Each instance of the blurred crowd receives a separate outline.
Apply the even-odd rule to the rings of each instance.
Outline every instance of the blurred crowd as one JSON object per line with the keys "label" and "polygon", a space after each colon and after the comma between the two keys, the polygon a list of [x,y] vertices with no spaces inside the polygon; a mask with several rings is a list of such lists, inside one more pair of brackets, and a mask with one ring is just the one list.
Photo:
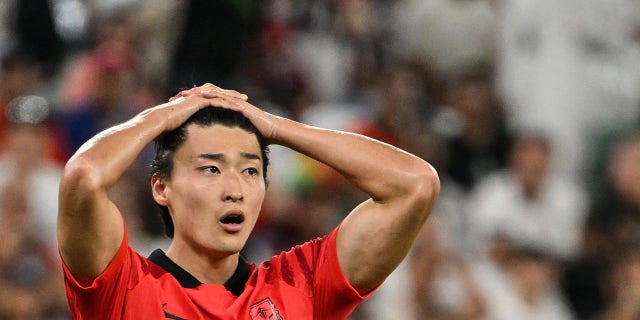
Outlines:
{"label": "blurred crowd", "polygon": [[[181,90],[208,82],[247,93],[252,103],[271,112],[314,125],[362,133],[403,148],[431,162],[440,174],[442,190],[438,205],[407,258],[370,299],[358,308],[351,319],[461,320],[566,319],[620,320],[640,318],[640,3],[633,0],[269,0],[183,0],[1,0],[0,13],[0,319],[69,319],[55,237],[58,180],[65,161],[90,136],[170,97]],[[260,220],[243,254],[255,262],[330,231],[365,196],[325,166],[279,146],[272,146],[268,194]],[[112,191],[112,197],[124,215],[133,246],[143,254],[168,245],[149,187],[149,164],[154,152],[150,146]]]}

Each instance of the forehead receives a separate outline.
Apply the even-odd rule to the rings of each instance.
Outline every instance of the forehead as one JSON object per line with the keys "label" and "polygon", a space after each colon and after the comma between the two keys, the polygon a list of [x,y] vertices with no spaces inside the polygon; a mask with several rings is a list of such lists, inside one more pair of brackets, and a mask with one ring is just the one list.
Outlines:
{"label": "forehead", "polygon": [[255,154],[261,158],[261,149],[256,136],[252,133],[238,127],[228,127],[223,125],[215,124],[215,125],[203,127],[196,125],[191,125],[187,127],[185,140],[181,147],[176,151],[176,157],[182,158],[186,157],[191,158],[207,153],[211,154],[218,153],[232,154],[243,153],[250,153]]}

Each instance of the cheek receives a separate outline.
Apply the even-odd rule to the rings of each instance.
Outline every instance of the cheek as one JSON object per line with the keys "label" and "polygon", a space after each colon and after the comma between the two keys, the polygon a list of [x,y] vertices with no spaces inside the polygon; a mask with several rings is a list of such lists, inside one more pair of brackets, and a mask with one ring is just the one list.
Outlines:
{"label": "cheek", "polygon": [[252,200],[255,206],[258,210],[259,211],[264,201],[266,195],[266,191],[263,183],[260,187],[256,188],[255,192],[253,194],[255,195],[251,198],[254,200]]}
{"label": "cheek", "polygon": [[185,221],[181,221],[181,224],[190,224],[192,225],[202,223],[202,218],[203,214],[198,214],[204,212],[208,212],[207,207],[207,200],[204,192],[200,188],[193,186],[189,188],[175,188],[168,194],[170,206],[174,213],[182,217],[189,217]]}
{"label": "cheek", "polygon": [[264,187],[258,188],[253,189],[249,192],[245,192],[245,201],[244,205],[247,214],[249,214],[254,222],[258,219],[265,197],[265,191]]}

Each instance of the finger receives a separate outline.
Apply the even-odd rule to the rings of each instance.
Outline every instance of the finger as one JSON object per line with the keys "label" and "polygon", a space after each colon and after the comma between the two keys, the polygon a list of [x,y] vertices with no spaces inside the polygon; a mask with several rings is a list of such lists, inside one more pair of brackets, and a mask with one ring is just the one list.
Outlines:
{"label": "finger", "polygon": [[222,90],[222,89],[210,83],[205,83],[205,84],[201,86],[183,90],[179,92],[168,100],[171,101],[179,97],[184,97],[196,94],[199,94],[200,91],[207,90],[217,89],[218,90]]}
{"label": "finger", "polygon": [[244,94],[234,90],[230,90],[222,89],[223,92],[241,100],[246,101],[248,100],[248,95]]}
{"label": "finger", "polygon": [[236,99],[229,99],[225,97],[221,96],[216,96],[218,97],[214,97],[206,99],[207,106],[218,107],[236,111],[242,111],[242,110],[239,104],[235,101],[234,100]]}
{"label": "finger", "polygon": [[207,83],[199,87],[196,87],[186,90],[181,91],[177,96],[185,96],[197,94],[202,94],[206,92],[217,92],[232,96],[246,101],[248,98],[248,96],[235,90],[230,90],[221,88],[210,83]]}
{"label": "finger", "polygon": [[239,92],[234,90],[230,90],[224,89],[218,87],[200,88],[197,90],[191,91],[192,94],[199,94],[205,96],[222,95],[246,101],[248,100],[248,95]]}
{"label": "finger", "polygon": [[182,90],[172,97],[168,99],[170,100],[168,101],[172,101],[177,98],[182,97],[186,97],[190,95],[188,92],[190,90]]}
{"label": "finger", "polygon": [[204,88],[213,88],[222,90],[222,88],[215,85],[211,83],[206,83],[199,87]]}
{"label": "finger", "polygon": [[237,99],[243,101],[247,101],[249,97],[245,94],[240,93],[236,91],[230,90],[209,90],[207,91],[201,91],[200,95],[206,98],[211,98],[221,96],[226,97],[232,99]]}

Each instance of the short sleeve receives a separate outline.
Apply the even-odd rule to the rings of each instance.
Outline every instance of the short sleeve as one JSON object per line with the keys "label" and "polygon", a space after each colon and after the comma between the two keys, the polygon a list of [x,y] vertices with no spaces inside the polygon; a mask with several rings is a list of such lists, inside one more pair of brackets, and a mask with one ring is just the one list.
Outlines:
{"label": "short sleeve", "polygon": [[331,232],[322,242],[321,250],[318,261],[318,268],[316,272],[315,285],[315,308],[317,315],[313,318],[326,319],[346,319],[361,302],[372,294],[376,290],[373,290],[364,295],[359,294],[355,288],[348,282],[340,266],[337,253],[337,235],[339,231],[339,227]]}
{"label": "short sleeve", "polygon": [[130,275],[132,257],[137,254],[129,247],[127,232],[125,232],[121,246],[112,260],[102,274],[95,278],[90,285],[82,285],[78,280],[71,272],[63,260],[64,281],[66,294],[73,319],[118,319],[124,303],[124,298],[131,278]]}

